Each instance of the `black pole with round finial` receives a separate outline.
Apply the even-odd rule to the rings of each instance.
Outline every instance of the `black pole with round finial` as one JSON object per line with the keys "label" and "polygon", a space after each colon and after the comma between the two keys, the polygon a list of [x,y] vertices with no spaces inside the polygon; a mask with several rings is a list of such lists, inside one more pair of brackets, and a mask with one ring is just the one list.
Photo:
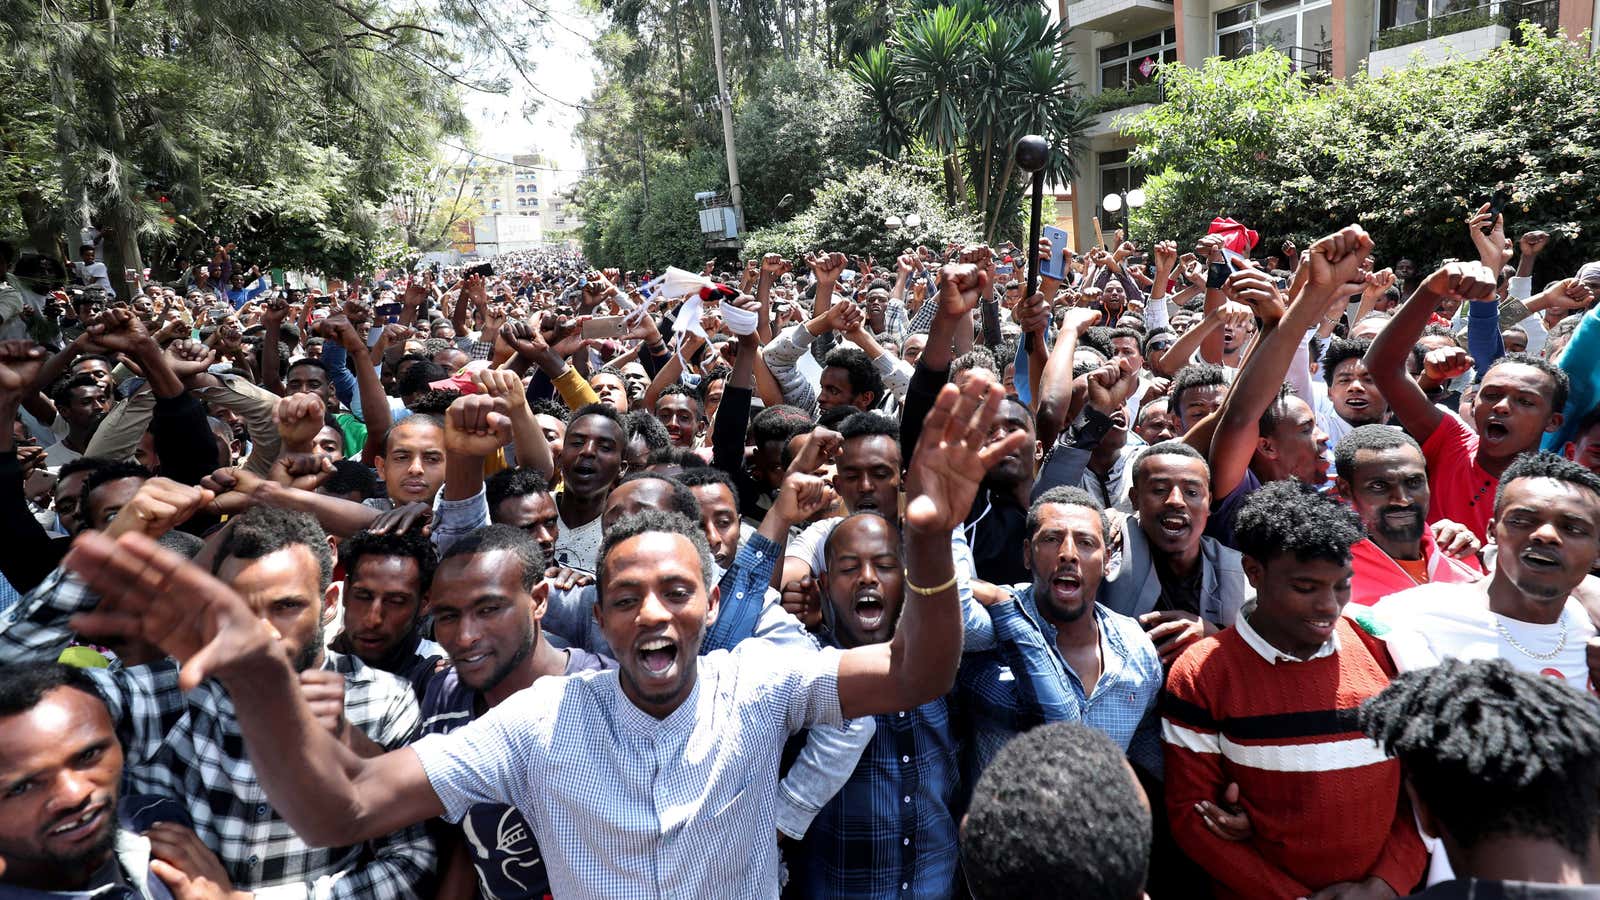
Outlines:
{"label": "black pole with round finial", "polygon": [[[1031,298],[1038,288],[1039,270],[1038,245],[1041,231],[1042,197],[1045,174],[1044,170],[1048,163],[1050,155],[1050,144],[1044,137],[1037,135],[1026,135],[1019,140],[1015,152],[1016,163],[1023,170],[1032,173],[1032,200],[1029,236],[1025,251],[1028,263],[1025,298]],[[1025,344],[1031,349],[1034,334],[1025,335]],[[1062,248],[1052,248],[1053,252],[1061,252]]]}

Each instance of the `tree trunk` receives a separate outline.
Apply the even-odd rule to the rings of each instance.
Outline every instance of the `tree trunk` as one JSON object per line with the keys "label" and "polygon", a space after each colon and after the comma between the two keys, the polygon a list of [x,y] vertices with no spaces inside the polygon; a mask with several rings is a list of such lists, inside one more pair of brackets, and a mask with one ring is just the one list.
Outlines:
{"label": "tree trunk", "polygon": [[992,183],[991,174],[993,155],[993,127],[986,127],[984,135],[983,168],[981,180],[978,189],[977,203],[980,214],[987,209],[987,203]]}
{"label": "tree trunk", "polygon": [[[137,241],[134,186],[129,181],[124,168],[119,168],[115,174],[119,182],[108,189],[101,207],[102,228],[111,230],[105,241],[107,275],[118,298],[128,301],[139,286],[127,283],[123,276],[125,270],[142,271],[143,266]],[[127,141],[118,103],[114,79],[111,72],[101,69],[88,81],[105,130],[105,146],[115,158],[127,159]],[[114,47],[116,43],[116,9],[111,0],[97,0],[96,6],[107,31],[107,46]]]}
{"label": "tree trunk", "polygon": [[1000,218],[1009,189],[1009,180],[1013,175],[1015,163],[1015,152],[1008,152],[1006,164],[994,195],[994,207],[992,218],[987,208],[983,212],[984,220],[988,223],[985,229],[984,238],[985,242],[990,241],[998,228]]}
{"label": "tree trunk", "polygon": [[43,196],[34,190],[17,191],[16,200],[29,237],[29,247],[42,256],[54,259],[65,265],[67,261],[65,249],[60,242],[58,229],[52,224],[48,204]]}
{"label": "tree trunk", "polygon": [[958,154],[953,151],[946,156],[946,168],[951,177],[952,196],[950,203],[952,207],[958,209],[963,207],[967,203],[966,192],[965,174],[962,170]]}

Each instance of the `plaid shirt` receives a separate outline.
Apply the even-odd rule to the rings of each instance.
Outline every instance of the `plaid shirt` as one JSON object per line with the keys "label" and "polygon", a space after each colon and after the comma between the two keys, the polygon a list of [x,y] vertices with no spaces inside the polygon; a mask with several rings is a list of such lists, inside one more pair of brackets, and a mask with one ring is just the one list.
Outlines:
{"label": "plaid shirt", "polygon": [[908,334],[927,334],[938,311],[939,305],[937,297],[931,296],[926,298],[915,314],[911,317],[908,327]]}
{"label": "plaid shirt", "polygon": [[898,343],[903,343],[909,332],[909,320],[905,304],[901,301],[896,299],[890,299],[886,305],[885,312],[885,326],[883,334]]}
{"label": "plaid shirt", "polygon": [[942,698],[908,711],[875,717],[876,731],[849,780],[817,816],[806,835],[797,874],[803,896],[811,898],[861,898],[950,897],[955,887],[958,857],[957,826],[953,811],[960,785],[960,754],[948,698]]}
{"label": "plaid shirt", "polygon": [[996,680],[1011,683],[1013,691],[980,690],[985,702],[974,708],[974,729],[981,761],[986,763],[1008,738],[1039,720],[1081,722],[1108,735],[1137,763],[1152,773],[1161,773],[1161,751],[1155,705],[1164,683],[1164,671],[1154,645],[1136,620],[1095,604],[1094,611],[1101,635],[1103,666],[1099,679],[1089,692],[1058,650],[1056,627],[1042,617],[1033,599],[1033,584],[1011,586],[1011,598],[987,607],[995,628],[996,653],[1004,668],[996,671]]}
{"label": "plaid shirt", "polygon": [[[435,867],[434,845],[421,826],[413,826],[359,847],[312,849],[273,810],[248,758],[230,700],[219,683],[210,679],[186,694],[178,688],[178,664],[164,661],[116,670],[89,670],[112,713],[125,754],[124,793],[174,798],[183,804],[200,839],[217,854],[237,889],[255,892],[257,900],[412,898]],[[78,580],[58,568],[0,622],[0,662],[54,659],[72,638],[68,617],[94,608],[99,599]],[[417,736],[421,717],[411,687],[393,676],[365,666],[356,657],[325,650],[324,667],[346,675],[345,715],[349,723],[389,750],[404,746]]]}
{"label": "plaid shirt", "polygon": [[487,360],[491,358],[494,346],[493,339],[486,341],[467,335],[456,338],[456,346],[468,355],[470,360]]}

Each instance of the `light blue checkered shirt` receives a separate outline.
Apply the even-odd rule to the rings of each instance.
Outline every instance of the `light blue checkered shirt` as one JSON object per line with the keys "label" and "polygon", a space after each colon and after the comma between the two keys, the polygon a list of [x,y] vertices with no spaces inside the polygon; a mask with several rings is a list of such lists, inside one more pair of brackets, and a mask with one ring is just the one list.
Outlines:
{"label": "light blue checkered shirt", "polygon": [[790,651],[761,640],[747,640],[731,651],[716,651],[699,659],[693,692],[675,712],[659,720],[639,710],[623,695],[616,670],[542,679],[469,724],[446,735],[430,735],[411,745],[452,822],[477,803],[514,804],[528,821],[544,854],[553,895],[565,898],[777,898],[779,890],[776,814],[777,773],[785,741],[801,728],[842,722],[837,685],[839,650]]}

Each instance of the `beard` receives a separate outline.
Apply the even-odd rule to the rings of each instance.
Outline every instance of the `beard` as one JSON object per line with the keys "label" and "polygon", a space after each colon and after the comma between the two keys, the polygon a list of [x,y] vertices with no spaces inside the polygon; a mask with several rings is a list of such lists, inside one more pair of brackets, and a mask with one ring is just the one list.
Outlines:
{"label": "beard", "polygon": [[324,626],[319,615],[316,630],[307,644],[295,654],[292,664],[296,673],[303,673],[315,667],[324,647]]}
{"label": "beard", "polygon": [[[1409,543],[1420,541],[1424,531],[1427,527],[1420,509],[1410,506],[1386,506],[1379,510],[1379,516],[1374,530],[1390,541],[1400,543]],[[1415,513],[1413,524],[1397,527],[1388,525],[1387,515],[1405,512]]]}
{"label": "beard", "polygon": [[525,660],[530,656],[536,643],[531,621],[525,624],[523,632],[520,636],[515,652],[492,670],[484,683],[480,685],[467,685],[474,690],[481,692],[490,691],[501,683]]}

